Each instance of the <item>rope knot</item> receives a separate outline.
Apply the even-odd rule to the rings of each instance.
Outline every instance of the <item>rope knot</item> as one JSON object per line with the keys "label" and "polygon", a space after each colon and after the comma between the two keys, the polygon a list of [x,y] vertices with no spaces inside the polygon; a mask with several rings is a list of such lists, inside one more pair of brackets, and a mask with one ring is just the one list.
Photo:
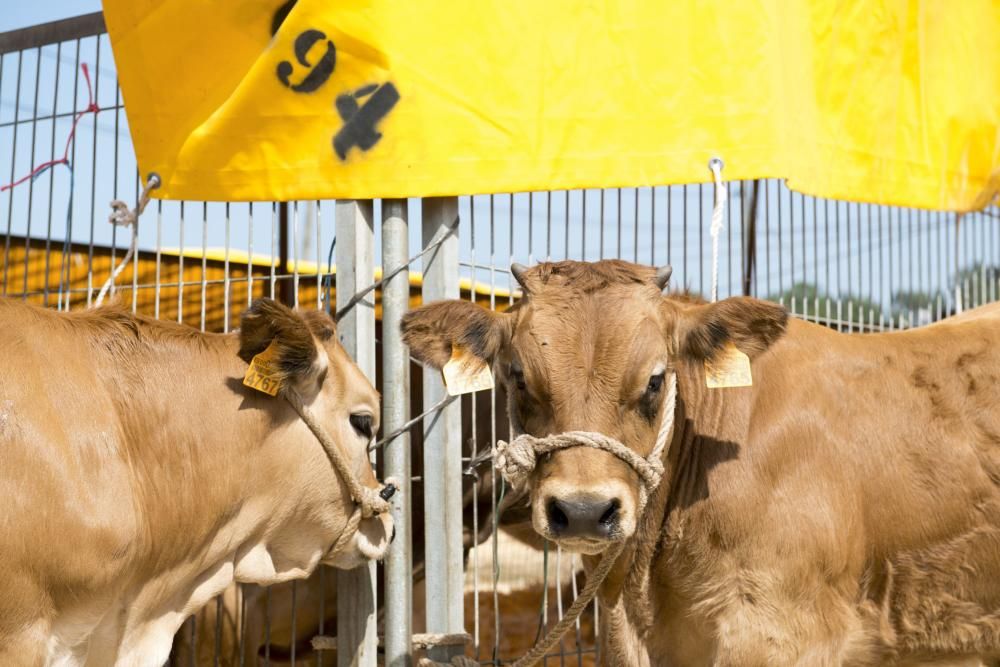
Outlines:
{"label": "rope knot", "polygon": [[510,442],[499,441],[496,446],[495,461],[494,466],[504,479],[515,488],[519,488],[527,477],[535,468],[537,464],[536,448],[540,439],[527,434],[522,434]]}
{"label": "rope knot", "polygon": [[129,227],[135,225],[137,221],[137,217],[134,212],[130,210],[126,202],[119,200],[113,200],[110,204],[112,211],[109,217],[109,223],[123,227]]}

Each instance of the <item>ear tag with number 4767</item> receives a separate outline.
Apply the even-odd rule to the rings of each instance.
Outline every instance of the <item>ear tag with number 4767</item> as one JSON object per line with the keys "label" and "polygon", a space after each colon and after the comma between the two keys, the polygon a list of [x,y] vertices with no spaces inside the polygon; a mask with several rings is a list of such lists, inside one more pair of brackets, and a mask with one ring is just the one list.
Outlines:
{"label": "ear tag with number 4767", "polygon": [[276,366],[275,358],[277,353],[276,340],[272,341],[266,349],[253,357],[244,377],[243,384],[247,386],[272,396],[276,396],[282,385]]}
{"label": "ear tag with number 4767", "polygon": [[453,396],[493,388],[494,380],[488,364],[465,348],[458,345],[453,345],[451,358],[442,369],[443,378],[449,395]]}
{"label": "ear tag with number 4767", "polygon": [[709,389],[752,386],[751,370],[749,357],[741,351],[731,342],[727,342],[724,348],[718,352],[714,359],[704,361],[706,376],[706,384]]}

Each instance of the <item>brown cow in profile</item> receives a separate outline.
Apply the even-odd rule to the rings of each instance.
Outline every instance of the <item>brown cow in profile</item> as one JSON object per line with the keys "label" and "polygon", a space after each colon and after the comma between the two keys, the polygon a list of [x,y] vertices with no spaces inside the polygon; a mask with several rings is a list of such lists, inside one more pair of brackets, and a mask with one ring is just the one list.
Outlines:
{"label": "brown cow in profile", "polygon": [[288,402],[242,385],[249,359],[271,345],[275,370],[299,397],[351,462],[362,484],[377,488],[365,447],[378,425],[378,395],[338,342],[333,321],[319,312],[297,312],[263,299],[245,313],[239,335],[202,334],[183,326],[151,320],[114,307],[63,314],[7,300],[0,301],[0,665],[162,665],[168,656],[173,636],[184,619],[235,581],[265,585],[308,576],[321,563],[350,568],[383,554],[393,527],[388,513],[362,520],[357,533],[334,551],[355,506],[344,483],[331,466],[319,441]]}
{"label": "brown cow in profile", "polygon": [[[511,422],[536,437],[573,430],[602,432],[647,457],[663,420],[671,420],[663,479],[642,516],[636,516],[638,481],[635,471],[607,452],[580,447],[557,451],[541,461],[527,483],[534,528],[542,536],[584,553],[589,569],[613,540],[627,540],[625,551],[600,590],[603,654],[609,664],[670,666],[899,665],[997,659],[1000,649],[1000,304],[922,329],[885,334],[845,335],[788,316],[780,306],[746,297],[709,304],[660,294],[669,273],[614,260],[595,263],[561,262],[514,268],[525,297],[508,313],[494,313],[462,301],[438,302],[409,313],[402,326],[414,356],[440,368],[457,342],[490,362],[509,392]],[[705,362],[717,362],[730,343],[751,358],[752,387],[708,389]],[[676,380],[676,408],[662,409],[661,395]]]}

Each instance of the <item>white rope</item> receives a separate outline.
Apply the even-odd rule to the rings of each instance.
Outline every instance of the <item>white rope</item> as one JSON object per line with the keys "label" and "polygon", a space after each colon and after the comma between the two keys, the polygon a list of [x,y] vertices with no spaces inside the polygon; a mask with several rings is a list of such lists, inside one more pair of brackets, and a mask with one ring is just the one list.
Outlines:
{"label": "white rope", "polygon": [[710,233],[712,240],[712,278],[711,301],[716,302],[718,294],[718,270],[719,236],[723,227],[723,218],[727,196],[727,187],[723,181],[721,173],[724,166],[724,161],[716,156],[710,160],[708,165],[713,175],[715,190],[715,199],[711,222]]}
{"label": "white rope", "polygon": [[109,217],[109,222],[114,225],[131,228],[131,240],[129,248],[125,256],[112,273],[102,287],[94,303],[94,307],[100,306],[109,290],[113,293],[115,282],[135,253],[137,248],[138,220],[149,201],[151,191],[160,186],[160,179],[157,174],[151,173],[144,187],[134,210],[130,211],[126,203],[120,200],[115,200],[110,203],[112,211]]}

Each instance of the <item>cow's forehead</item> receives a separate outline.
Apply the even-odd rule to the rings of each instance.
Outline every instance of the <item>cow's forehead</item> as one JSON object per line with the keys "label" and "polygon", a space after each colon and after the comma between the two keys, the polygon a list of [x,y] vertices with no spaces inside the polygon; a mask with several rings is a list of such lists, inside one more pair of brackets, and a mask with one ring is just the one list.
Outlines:
{"label": "cow's forehead", "polygon": [[520,309],[514,331],[512,356],[529,369],[553,379],[576,376],[599,379],[603,383],[617,384],[627,373],[627,367],[637,363],[637,352],[657,353],[649,344],[655,342],[654,332],[662,330],[662,314],[656,293],[637,285],[612,285],[600,290],[586,292],[563,289],[546,289],[531,297]]}

